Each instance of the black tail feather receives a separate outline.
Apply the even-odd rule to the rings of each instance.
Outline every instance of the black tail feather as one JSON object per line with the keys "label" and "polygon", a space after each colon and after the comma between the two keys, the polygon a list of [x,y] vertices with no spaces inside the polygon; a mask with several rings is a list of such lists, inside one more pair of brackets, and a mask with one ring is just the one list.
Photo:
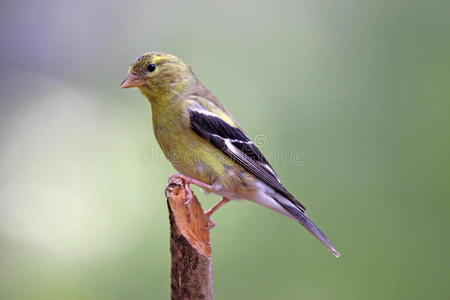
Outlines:
{"label": "black tail feather", "polygon": [[340,253],[335,249],[333,245],[317,226],[298,208],[280,199],[273,197],[276,201],[292,215],[298,222],[321,242],[332,254],[338,258],[340,257]]}

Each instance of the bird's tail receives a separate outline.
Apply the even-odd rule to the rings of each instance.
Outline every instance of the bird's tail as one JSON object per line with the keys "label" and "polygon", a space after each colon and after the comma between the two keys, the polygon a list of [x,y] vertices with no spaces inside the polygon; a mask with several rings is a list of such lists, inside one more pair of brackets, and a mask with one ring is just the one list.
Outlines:
{"label": "bird's tail", "polygon": [[296,204],[282,196],[277,193],[269,192],[271,193],[260,193],[254,201],[259,203],[271,209],[289,217],[295,220],[299,223],[306,229],[328,249],[334,256],[339,257],[340,253],[335,249],[333,245],[317,226],[307,217],[301,204],[295,205]]}
{"label": "bird's tail", "polygon": [[[340,253],[335,249],[333,245],[328,239],[325,235],[306,215],[304,211],[303,211],[298,207],[290,203],[290,201],[281,196],[282,199],[278,199],[279,197],[274,199],[285,209],[291,214],[293,218],[312,234],[317,239],[336,257],[340,257]],[[285,201],[289,201],[288,203]]]}
{"label": "bird's tail", "polygon": [[340,258],[340,253],[335,249],[333,245],[328,239],[321,231],[303,212],[299,211],[298,212],[292,213],[297,221],[321,242],[332,254],[338,258],[339,256]]}

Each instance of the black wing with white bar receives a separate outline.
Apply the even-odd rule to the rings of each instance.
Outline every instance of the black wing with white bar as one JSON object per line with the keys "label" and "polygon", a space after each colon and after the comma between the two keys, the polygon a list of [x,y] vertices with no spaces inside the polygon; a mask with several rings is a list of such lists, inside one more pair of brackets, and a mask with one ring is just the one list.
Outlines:
{"label": "black wing with white bar", "polygon": [[[270,165],[260,151],[246,135],[239,129],[228,124],[216,115],[203,108],[196,107],[189,110],[190,118],[190,124],[191,128],[195,133],[209,141],[215,146],[255,176],[288,200],[303,212],[305,212],[305,207],[296,200],[282,185],[278,177]],[[284,207],[283,203],[279,203]]]}

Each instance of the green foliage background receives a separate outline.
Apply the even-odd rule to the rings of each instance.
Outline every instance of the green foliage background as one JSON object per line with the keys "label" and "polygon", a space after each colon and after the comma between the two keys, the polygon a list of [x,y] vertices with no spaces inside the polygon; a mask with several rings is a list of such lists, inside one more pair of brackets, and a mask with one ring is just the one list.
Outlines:
{"label": "green foliage background", "polygon": [[[240,122],[251,138],[265,136],[262,152],[268,154],[285,185],[308,207],[311,218],[322,228],[343,255],[337,260],[299,225],[254,204],[241,201],[228,204],[213,217],[217,225],[212,231],[215,293],[217,299],[449,299],[449,194],[450,6],[448,1],[223,1],[219,2],[193,1],[19,1],[0,2],[0,98],[0,299],[167,299],[169,294],[169,241],[167,211],[163,189],[173,169],[163,157],[153,137],[149,104],[137,90],[119,90],[119,85],[136,56],[150,50],[167,51],[182,58]],[[300,160],[280,160],[272,153],[300,153]],[[205,209],[220,199],[215,196],[200,195]]]}

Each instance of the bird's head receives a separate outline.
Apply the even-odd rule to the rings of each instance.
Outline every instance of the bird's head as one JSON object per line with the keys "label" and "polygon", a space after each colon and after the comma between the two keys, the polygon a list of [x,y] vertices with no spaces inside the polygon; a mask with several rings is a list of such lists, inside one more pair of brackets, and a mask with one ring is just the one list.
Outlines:
{"label": "bird's head", "polygon": [[119,87],[124,88],[128,88],[137,87],[146,95],[150,98],[153,97],[160,97],[168,93],[180,93],[185,90],[188,86],[196,81],[196,79],[188,65],[178,58],[170,54],[159,52],[150,52],[142,55],[130,66],[128,75]]}

